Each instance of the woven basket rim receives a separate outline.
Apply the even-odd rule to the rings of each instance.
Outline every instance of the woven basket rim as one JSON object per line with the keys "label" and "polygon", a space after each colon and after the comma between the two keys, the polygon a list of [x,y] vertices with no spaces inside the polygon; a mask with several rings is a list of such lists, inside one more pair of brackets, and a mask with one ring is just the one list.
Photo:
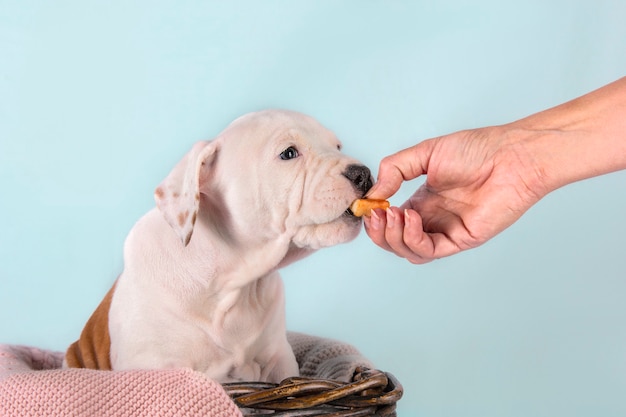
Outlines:
{"label": "woven basket rim", "polygon": [[228,383],[222,384],[225,390],[241,410],[244,415],[303,416],[321,415],[334,416],[395,416],[396,403],[400,400],[403,394],[403,388],[399,381],[390,373],[379,370],[360,367],[355,370],[351,381],[347,382],[328,379],[319,379],[308,377],[296,377],[288,378],[279,383],[245,382]]}

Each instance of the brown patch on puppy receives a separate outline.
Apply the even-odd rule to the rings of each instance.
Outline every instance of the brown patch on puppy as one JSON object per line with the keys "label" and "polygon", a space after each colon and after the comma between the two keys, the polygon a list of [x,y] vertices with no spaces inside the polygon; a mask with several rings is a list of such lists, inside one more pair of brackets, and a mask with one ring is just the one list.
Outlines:
{"label": "brown patch on puppy", "polygon": [[192,236],[192,231],[190,231],[187,235],[183,243],[184,243],[184,246],[187,246],[189,243]]}
{"label": "brown patch on puppy", "polygon": [[161,187],[157,187],[155,191],[155,197],[158,199],[162,199],[164,196],[164,192],[162,188]]}
{"label": "brown patch on puppy", "polygon": [[87,322],[80,336],[79,340],[73,343],[68,349],[65,356],[67,365],[72,368],[83,368],[103,370],[111,370],[110,352],[109,315],[110,306],[115,287],[115,283]]}
{"label": "brown patch on puppy", "polygon": [[182,212],[178,214],[178,222],[181,227],[184,226],[185,223],[189,215],[189,211],[185,211],[187,212]]}

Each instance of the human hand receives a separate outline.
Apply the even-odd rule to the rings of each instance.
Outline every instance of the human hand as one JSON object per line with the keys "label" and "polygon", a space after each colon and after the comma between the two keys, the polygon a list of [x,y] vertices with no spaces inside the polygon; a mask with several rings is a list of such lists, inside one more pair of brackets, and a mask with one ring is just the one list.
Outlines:
{"label": "human hand", "polygon": [[386,210],[374,210],[370,218],[365,218],[365,229],[370,238],[379,246],[418,265],[477,246],[485,242],[512,224],[547,192],[543,190],[542,173],[530,152],[513,138],[514,134],[500,126],[464,131],[428,140],[383,159],[380,164],[378,180],[368,194],[368,198],[387,199],[397,192],[403,182],[427,174],[426,182],[400,207],[392,207]]}
{"label": "human hand", "polygon": [[368,193],[370,199],[387,199],[395,193],[403,182],[427,174],[426,182],[400,207],[373,211],[371,217],[365,219],[366,232],[376,244],[414,263],[420,264],[478,246],[508,227],[541,198],[551,191],[570,183],[626,168],[626,76],[616,81],[571,101],[505,125],[464,131],[428,140],[383,159],[380,164],[378,181]]}

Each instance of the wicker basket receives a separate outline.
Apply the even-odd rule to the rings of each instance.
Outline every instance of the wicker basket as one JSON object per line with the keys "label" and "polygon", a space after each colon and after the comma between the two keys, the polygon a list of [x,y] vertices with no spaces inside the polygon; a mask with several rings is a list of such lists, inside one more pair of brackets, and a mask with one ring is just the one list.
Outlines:
{"label": "wicker basket", "polygon": [[278,384],[252,382],[248,383],[224,383],[224,388],[241,410],[244,416],[259,416],[270,415],[274,417],[321,416],[331,417],[364,416],[395,416],[396,402],[402,397],[403,388],[393,375],[381,371],[364,368],[357,368],[351,382],[347,382],[299,377],[289,378]]}

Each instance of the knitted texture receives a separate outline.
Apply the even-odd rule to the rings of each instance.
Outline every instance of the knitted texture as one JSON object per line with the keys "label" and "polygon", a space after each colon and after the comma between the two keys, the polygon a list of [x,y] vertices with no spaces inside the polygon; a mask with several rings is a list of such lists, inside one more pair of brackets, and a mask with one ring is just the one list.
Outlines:
{"label": "knitted texture", "polygon": [[374,367],[372,363],[362,356],[360,352],[354,347],[339,341],[311,336],[294,332],[288,332],[288,340],[291,345],[300,369],[300,375],[306,377],[312,377],[320,379],[332,379],[347,382],[351,381],[357,367],[362,366],[372,369]]}
{"label": "knitted texture", "polygon": [[[224,391],[220,384],[207,378],[202,374],[188,369],[117,371],[99,371],[84,369],[61,369],[63,353],[22,346],[0,345],[0,416],[22,417],[39,416],[87,416],[91,417],[136,416],[140,417],[191,416],[222,417],[241,416],[241,412]],[[301,370],[301,375],[319,378],[328,378],[350,381],[357,366],[373,367],[354,347],[332,340],[290,332],[288,336]]]}

